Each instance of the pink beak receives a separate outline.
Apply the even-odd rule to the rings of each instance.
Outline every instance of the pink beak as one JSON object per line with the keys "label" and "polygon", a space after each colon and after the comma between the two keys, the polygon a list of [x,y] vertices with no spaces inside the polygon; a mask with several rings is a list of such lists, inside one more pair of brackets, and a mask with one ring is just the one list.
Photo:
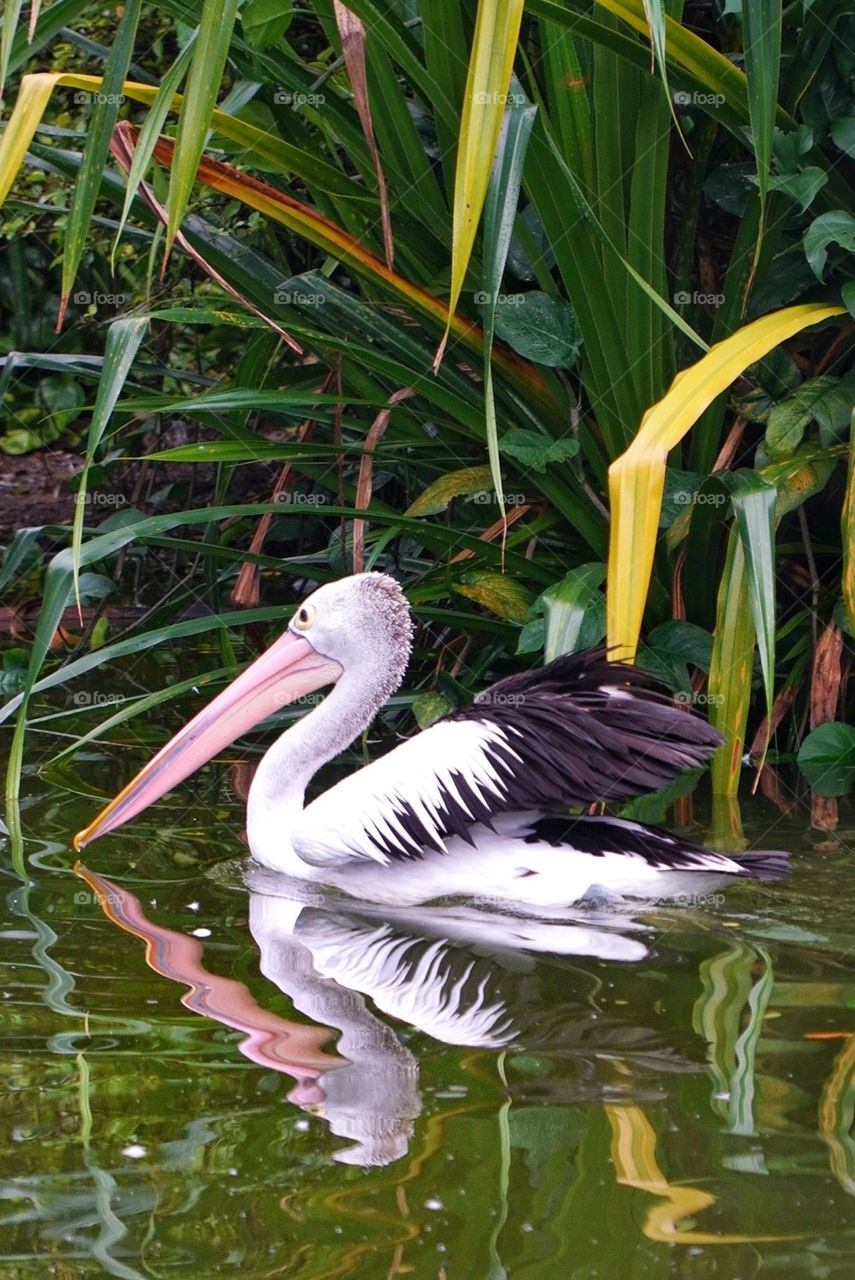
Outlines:
{"label": "pink beak", "polygon": [[268,716],[299,697],[338,680],[343,673],[340,664],[317,653],[307,640],[287,630],[269,649],[173,737],[92,823],[74,837],[74,847],[78,852],[95,839],[115,829],[154,803],[223,749]]}

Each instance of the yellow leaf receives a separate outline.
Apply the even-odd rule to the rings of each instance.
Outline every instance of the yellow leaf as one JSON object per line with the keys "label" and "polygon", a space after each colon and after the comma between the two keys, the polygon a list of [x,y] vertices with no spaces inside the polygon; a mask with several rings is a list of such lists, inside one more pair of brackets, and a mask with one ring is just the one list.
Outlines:
{"label": "yellow leaf", "polygon": [[426,488],[404,513],[408,517],[419,517],[435,514],[445,510],[454,497],[466,496],[492,488],[491,468],[487,465],[464,468],[441,476]]}
{"label": "yellow leaf", "polygon": [[613,658],[631,658],[635,655],[653,564],[668,452],[678,444],[712,401],[734,381],[744,370],[800,330],[843,312],[841,307],[812,303],[786,308],[754,321],[714,346],[700,360],[677,375],[665,396],[648,410],[631,445],[609,468],[609,487],[612,518],[608,566],[607,615],[608,641]]}
{"label": "yellow leaf", "polygon": [[509,89],[525,0],[479,0],[462,111],[456,161],[452,234],[451,285],[449,303],[449,320],[435,360],[435,368],[440,364],[451,327],[450,321],[460,297],[485,201]]}
{"label": "yellow leaf", "polygon": [[526,620],[532,601],[532,596],[522,584],[500,573],[487,571],[467,575],[464,581],[454,587],[455,591],[485,608],[503,620],[521,623]]}

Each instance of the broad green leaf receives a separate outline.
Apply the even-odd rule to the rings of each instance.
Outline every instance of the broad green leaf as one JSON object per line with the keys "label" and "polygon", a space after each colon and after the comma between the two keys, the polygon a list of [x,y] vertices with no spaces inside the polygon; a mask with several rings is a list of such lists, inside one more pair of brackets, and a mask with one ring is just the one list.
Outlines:
{"label": "broad green leaf", "polygon": [[855,783],[855,727],[849,724],[833,721],[818,726],[806,737],[799,750],[797,757],[799,768],[814,791],[821,796],[842,796],[848,794]]}
{"label": "broad green leaf", "polygon": [[544,662],[548,663],[560,655],[574,653],[579,649],[599,642],[605,631],[605,603],[600,588],[605,576],[605,564],[592,562],[572,571],[561,581],[543,593],[546,626]]}
{"label": "broad green leaf", "polygon": [[819,192],[828,183],[828,174],[817,166],[809,166],[793,174],[771,175],[767,181],[768,189],[782,191],[797,203],[802,213],[811,205]]}
{"label": "broad green leaf", "polygon": [[200,27],[193,51],[186,89],[180,108],[174,155],[171,168],[167,203],[168,211],[165,251],[168,255],[189,203],[220,87],[238,6],[238,0],[203,0]]}
{"label": "broad green leaf", "polygon": [[545,472],[550,464],[563,462],[576,456],[579,450],[579,442],[575,437],[569,437],[556,440],[542,433],[526,429],[516,429],[505,434],[500,441],[500,451],[515,459],[522,468],[540,473]]}
{"label": "broad green leaf", "polygon": [[679,373],[663,399],[649,409],[630,448],[609,467],[609,487],[612,517],[608,580],[608,640],[616,656],[632,657],[636,649],[653,563],[664,484],[667,453],[674,448],[713,400],[750,365],[803,328],[841,314],[842,308],[818,304],[804,304],[761,317],[720,342],[695,364]]}
{"label": "broad green leaf", "polygon": [[257,49],[263,49],[278,44],[287,30],[294,15],[293,5],[282,0],[248,0],[241,10],[241,25],[248,44]]}
{"label": "broad green leaf", "polygon": [[816,218],[805,234],[803,242],[806,257],[818,280],[822,281],[827,258],[828,246],[833,243],[837,243],[843,248],[851,252],[855,250],[855,217],[842,210],[833,210]]}
{"label": "broad green leaf", "polygon": [[836,119],[832,123],[830,129],[831,138],[837,147],[851,157],[855,158],[855,116],[850,115]]}
{"label": "broad green leaf", "polygon": [[444,694],[437,692],[424,692],[414,697],[411,707],[413,714],[420,729],[425,729],[454,710],[454,705]]}
{"label": "broad green leaf", "polygon": [[478,0],[478,4],[461,120],[456,162],[452,230],[451,286],[448,308],[449,320],[435,361],[439,364],[450,334],[450,318],[455,312],[465,279],[487,193],[495,153],[509,92],[525,0]]}
{"label": "broad green leaf", "polygon": [[460,583],[454,585],[454,591],[482,606],[501,619],[522,623],[527,617],[532,600],[530,592],[520,582],[503,574],[489,571],[466,573]]}
{"label": "broad green leaf", "polygon": [[569,369],[574,367],[578,361],[582,338],[573,308],[565,298],[553,298],[537,290],[507,296],[499,299],[495,316],[495,329],[498,336],[519,354],[534,362],[548,366]]}
{"label": "broad green leaf", "polygon": [[459,496],[467,496],[487,489],[491,485],[492,475],[490,466],[478,466],[465,468],[443,475],[429,485],[409,507],[404,514],[409,517],[422,517],[439,513],[446,510],[452,500]]}
{"label": "broad green leaf", "polygon": [[774,406],[768,418],[765,442],[770,455],[781,457],[788,456],[798,447],[809,423],[817,421],[828,435],[838,434],[843,426],[849,423],[855,397],[855,388],[847,381],[841,382],[838,378],[825,375],[805,381],[790,398]]}

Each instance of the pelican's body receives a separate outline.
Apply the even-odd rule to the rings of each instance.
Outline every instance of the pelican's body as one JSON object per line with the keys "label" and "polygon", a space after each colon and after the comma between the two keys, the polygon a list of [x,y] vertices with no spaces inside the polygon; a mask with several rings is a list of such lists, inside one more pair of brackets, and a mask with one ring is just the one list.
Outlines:
{"label": "pelican's body", "polygon": [[616,818],[571,816],[567,810],[606,800],[627,799],[664,785],[686,768],[704,763],[721,740],[716,731],[649,688],[651,677],[635,668],[606,661],[603,651],[586,651],[493,686],[472,705],[448,717],[348,777],[305,807],[306,788],[318,769],[345,748],[366,728],[403,676],[409,657],[412,627],[408,607],[396,581],[374,572],[322,586],[297,610],[285,635],[177,735],[76,841],[78,847],[132,817],[267,715],[302,694],[331,683],[329,696],[278,739],[262,759],[248,796],[247,831],[254,858],[285,875],[335,887],[365,901],[413,905],[444,897],[463,897],[538,913],[569,905],[588,895],[659,898],[702,892],[730,876],[780,876],[786,856],[778,853],[718,854],[650,827]]}

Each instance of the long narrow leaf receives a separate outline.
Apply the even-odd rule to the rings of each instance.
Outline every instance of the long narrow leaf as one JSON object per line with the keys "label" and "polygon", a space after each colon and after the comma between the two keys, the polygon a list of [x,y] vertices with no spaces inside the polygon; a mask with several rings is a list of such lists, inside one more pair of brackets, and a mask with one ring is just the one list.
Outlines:
{"label": "long narrow leaf", "polygon": [[167,203],[168,211],[165,252],[168,255],[189,203],[197,168],[209,130],[227,56],[239,0],[203,0],[201,21],[188,76],[187,89],[181,104]]}
{"label": "long narrow leaf", "polygon": [[502,518],[506,518],[505,511],[492,373],[492,356],[496,308],[508,255],[519,199],[524,158],[536,111],[535,106],[511,104],[506,111],[491,175],[484,211],[484,290],[483,294],[484,348],[484,387],[487,443],[492,478]]}
{"label": "long narrow leaf", "polygon": [[781,57],[782,0],[742,0],[743,48],[748,91],[748,99],[752,141],[757,169],[757,179],[760,197],[760,227],[754,256],[755,264],[762,244],[763,227],[772,153],[772,144],[777,112],[778,82]]}
{"label": "long narrow leaf", "polygon": [[144,316],[119,319],[110,326],[107,336],[102,374],[85,446],[83,467],[79,477],[72,531],[73,586],[75,599],[80,613],[79,581],[80,557],[87,490],[88,472],[149,323]]}
{"label": "long narrow leaf", "polygon": [[612,516],[610,539],[608,587],[608,640],[615,656],[633,656],[636,649],[653,563],[664,484],[667,452],[678,444],[706,407],[748,367],[800,330],[841,313],[841,308],[813,303],[783,309],[754,321],[713,347],[704,357],[678,375],[666,395],[646,413],[636,436],[628,450],[609,467],[609,487]]}
{"label": "long narrow leaf", "polygon": [[446,329],[436,357],[436,366],[440,363],[451,329],[451,321],[461,294],[486,196],[509,89],[524,5],[523,0],[479,0],[462,113],[456,163],[452,234],[451,284]]}
{"label": "long narrow leaf", "polygon": [[88,131],[83,163],[74,190],[64,244],[60,309],[57,322],[57,331],[61,328],[68,301],[82,256],[100,186],[102,174],[108,155],[111,136],[131,58],[141,7],[141,0],[128,0],[124,7],[103,80],[103,88],[96,96],[96,104],[91,125]]}

